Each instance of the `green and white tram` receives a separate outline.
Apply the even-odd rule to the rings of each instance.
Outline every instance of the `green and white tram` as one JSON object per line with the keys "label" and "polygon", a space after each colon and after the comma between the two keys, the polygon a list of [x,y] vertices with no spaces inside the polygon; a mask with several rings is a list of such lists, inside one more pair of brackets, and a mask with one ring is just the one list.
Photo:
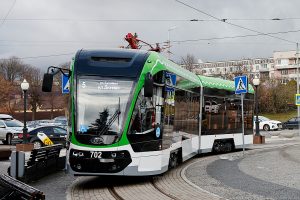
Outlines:
{"label": "green and white tram", "polygon": [[[234,94],[234,82],[215,78],[200,76],[184,69],[155,52],[120,49],[116,50],[102,50],[92,51],[82,50],[78,51],[71,65],[70,86],[70,106],[69,141],[67,159],[67,170],[74,175],[118,175],[139,176],[160,174],[199,153],[215,151],[220,152],[242,147],[242,117],[240,96]],[[249,84],[249,91],[244,98],[245,145],[250,145],[253,140],[253,89]],[[49,78],[54,74],[45,74],[43,88],[49,86]]]}

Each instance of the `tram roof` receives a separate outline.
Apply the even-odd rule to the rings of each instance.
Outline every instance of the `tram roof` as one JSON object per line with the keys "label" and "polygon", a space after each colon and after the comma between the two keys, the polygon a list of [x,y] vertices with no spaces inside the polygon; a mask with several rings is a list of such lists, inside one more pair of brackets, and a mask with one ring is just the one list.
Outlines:
{"label": "tram roof", "polygon": [[161,70],[166,70],[177,75],[182,77],[194,83],[196,88],[197,87],[201,86],[201,83],[197,75],[181,67],[177,64],[167,59],[160,54],[156,52],[151,52],[150,56],[148,58],[145,67],[146,65],[147,70],[152,71],[150,72],[154,73]]}
{"label": "tram roof", "polygon": [[[199,75],[197,75],[181,67],[177,64],[165,58],[159,54],[155,52],[152,52],[147,60],[148,63],[152,63],[147,67],[151,67],[151,71],[160,70],[167,70],[186,79],[192,81],[190,82],[185,82],[187,81],[182,82],[182,83],[181,87],[186,88],[191,88],[203,86],[205,88],[212,88],[225,90],[230,91],[235,91],[235,88],[234,81],[221,79],[221,78],[210,77]],[[254,93],[253,87],[249,84],[248,87],[249,93]]]}
{"label": "tram roof", "polygon": [[[199,75],[198,76],[199,78],[202,83],[203,87],[213,88],[226,90],[231,91],[235,91],[235,86],[234,81],[221,79],[221,78],[210,77]],[[254,93],[254,90],[250,83],[249,85],[248,83],[248,89],[249,93]]]}

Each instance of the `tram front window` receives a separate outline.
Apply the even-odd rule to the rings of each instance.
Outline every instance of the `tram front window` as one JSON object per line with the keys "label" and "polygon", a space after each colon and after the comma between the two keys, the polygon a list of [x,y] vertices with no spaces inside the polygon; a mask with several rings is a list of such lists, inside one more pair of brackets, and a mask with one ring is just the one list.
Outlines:
{"label": "tram front window", "polygon": [[102,145],[108,145],[117,142],[120,137],[126,113],[125,113],[129,98],[133,88],[133,81],[125,80],[101,79],[81,78],[78,80],[77,91],[77,131],[75,135],[77,140],[83,144]]}

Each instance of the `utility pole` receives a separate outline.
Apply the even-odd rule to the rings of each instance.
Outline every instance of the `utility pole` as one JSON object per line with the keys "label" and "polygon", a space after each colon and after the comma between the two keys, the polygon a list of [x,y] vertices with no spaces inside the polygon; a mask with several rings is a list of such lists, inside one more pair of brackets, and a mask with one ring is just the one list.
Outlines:
{"label": "utility pole", "polygon": [[[297,75],[297,94],[299,94],[299,47],[297,42],[296,45],[296,59]],[[297,119],[298,123],[298,130],[299,132],[298,133],[300,137],[300,123],[299,119],[300,115],[300,106],[297,106],[297,115],[298,119],[297,117],[298,121]]]}

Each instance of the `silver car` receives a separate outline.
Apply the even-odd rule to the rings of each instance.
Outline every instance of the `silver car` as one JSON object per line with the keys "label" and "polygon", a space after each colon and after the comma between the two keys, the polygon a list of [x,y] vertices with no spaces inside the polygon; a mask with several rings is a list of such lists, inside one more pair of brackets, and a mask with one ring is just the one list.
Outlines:
{"label": "silver car", "polygon": [[0,139],[4,144],[8,144],[11,145],[12,143],[12,139],[14,134],[22,133],[23,127],[23,123],[19,121],[14,119],[9,115],[5,115],[1,114],[0,117]]}

